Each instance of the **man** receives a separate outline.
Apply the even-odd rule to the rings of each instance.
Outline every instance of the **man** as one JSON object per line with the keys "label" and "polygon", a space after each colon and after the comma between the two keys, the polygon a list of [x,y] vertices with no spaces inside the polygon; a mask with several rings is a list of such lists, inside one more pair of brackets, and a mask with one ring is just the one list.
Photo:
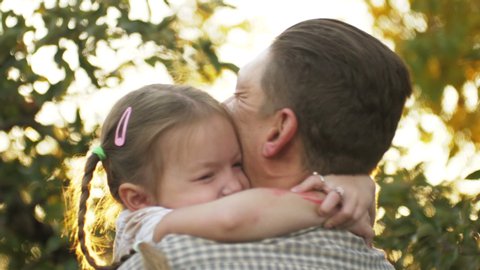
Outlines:
{"label": "man", "polygon": [[[235,96],[227,102],[239,132],[244,158],[244,168],[254,187],[270,187],[290,189],[315,171],[321,174],[368,174],[372,172],[391,143],[407,97],[412,93],[408,72],[402,60],[378,40],[354,27],[335,20],[317,19],[302,22],[284,31],[267,50],[240,71]],[[392,269],[382,252],[366,246],[362,239],[346,231],[311,228],[283,237],[268,239],[254,243],[222,244],[194,237],[173,235],[167,237],[156,246],[166,254],[172,269]],[[365,188],[365,183],[341,183],[346,192],[345,197],[361,194]],[[142,265],[141,255],[136,255],[120,268],[131,269]],[[350,209],[345,212],[355,213]]]}

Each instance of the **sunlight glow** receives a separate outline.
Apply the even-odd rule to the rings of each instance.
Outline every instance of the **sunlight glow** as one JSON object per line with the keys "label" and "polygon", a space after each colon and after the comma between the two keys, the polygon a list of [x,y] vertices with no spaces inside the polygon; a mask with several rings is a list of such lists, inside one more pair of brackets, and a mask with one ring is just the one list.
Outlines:
{"label": "sunlight glow", "polygon": [[7,269],[7,268],[9,265],[10,260],[8,256],[7,256],[0,254],[0,269]]}
{"label": "sunlight glow", "polygon": [[[32,36],[28,36],[24,38],[25,44],[29,47],[26,48],[33,48],[31,45],[31,41],[33,41],[33,39],[38,40],[39,40],[44,37],[48,34],[48,31],[41,16],[41,14],[31,14],[33,15],[27,17],[26,21],[26,25],[32,26],[36,29],[34,33],[30,32],[27,32],[33,34]],[[30,52],[32,51],[31,49]]]}
{"label": "sunlight glow", "polygon": [[11,141],[16,149],[23,150],[25,149],[25,144],[23,140],[23,130],[19,127],[14,127],[10,130],[9,135]]}
{"label": "sunlight glow", "polygon": [[[151,9],[149,10],[146,4],[147,1],[138,1],[130,0],[131,6],[130,4],[131,9],[129,14],[129,18],[131,19],[146,20],[148,17],[152,22],[156,23],[160,23],[162,19],[166,16],[172,15],[172,13],[168,7],[167,7],[163,1],[148,1],[148,4],[151,6]],[[181,4],[180,5],[185,3],[185,1],[176,1],[170,3],[174,6]],[[149,18],[149,12],[151,12],[151,16]],[[135,4],[132,3],[135,2]]]}
{"label": "sunlight glow", "polygon": [[385,5],[385,0],[373,0],[371,1],[373,5],[379,7]]}
{"label": "sunlight glow", "polygon": [[35,149],[39,155],[43,155],[52,154],[56,151],[58,150],[58,143],[56,140],[49,136],[46,136],[41,142],[37,144]]}
{"label": "sunlight glow", "polygon": [[476,86],[473,82],[468,82],[463,86],[462,93],[465,98],[465,103],[466,107],[469,112],[472,112],[478,109],[479,105],[479,89],[480,85]]}
{"label": "sunlight glow", "polygon": [[69,123],[73,123],[75,121],[76,117],[76,111],[78,107],[77,102],[74,101],[69,99],[65,99],[62,103],[58,104],[59,113],[62,119],[67,122]]}
{"label": "sunlight glow", "polygon": [[453,86],[449,85],[444,88],[442,99],[442,106],[444,113],[450,116],[452,115],[457,107],[457,105],[459,98],[457,90],[453,87]]}
{"label": "sunlight glow", "polygon": [[59,44],[65,51],[62,57],[69,65],[72,70],[76,70],[79,66],[79,60],[77,51],[78,47],[73,41],[64,39],[61,39],[59,43]]}
{"label": "sunlight glow", "polygon": [[406,254],[404,258],[403,259],[403,266],[407,266],[411,265],[414,261],[415,259],[413,255],[411,254]]}
{"label": "sunlight glow", "polygon": [[43,222],[45,218],[46,214],[44,209],[39,205],[36,205],[34,210],[35,216],[35,217],[38,221]]}
{"label": "sunlight glow", "polygon": [[398,161],[401,157],[400,151],[396,148],[392,147],[385,153],[382,159],[384,163],[384,167],[383,167],[385,174],[392,175],[396,173],[399,170]]}
{"label": "sunlight glow", "polygon": [[10,142],[9,138],[7,133],[3,131],[0,131],[0,153],[5,151],[9,148]]}
{"label": "sunlight glow", "polygon": [[430,218],[431,218],[435,215],[436,211],[436,208],[430,204],[426,204],[423,209],[425,211],[423,211],[426,216]]}
{"label": "sunlight glow", "polygon": [[33,85],[33,89],[38,93],[43,95],[44,94],[49,90],[50,86],[50,84],[48,82],[44,81],[35,81]]}
{"label": "sunlight glow", "polygon": [[398,261],[402,256],[402,251],[400,250],[391,250],[390,255],[391,255],[391,259],[394,261]]}
{"label": "sunlight glow", "polygon": [[382,219],[385,214],[385,209],[383,207],[379,207],[377,210],[376,216],[377,220],[380,219]]}
{"label": "sunlight glow", "polygon": [[398,213],[402,216],[409,216],[410,214],[410,209],[405,206],[404,207],[403,205],[398,208]]}
{"label": "sunlight glow", "polygon": [[428,28],[428,26],[425,15],[420,13],[409,13],[411,12],[404,14],[404,22],[410,27],[421,33],[425,32]]}
{"label": "sunlight glow", "polygon": [[18,19],[15,17],[13,17],[7,16],[5,20],[5,24],[8,28],[12,28],[16,26],[18,22]]}
{"label": "sunlight glow", "polygon": [[40,138],[40,134],[34,129],[30,127],[27,127],[24,132],[25,136],[29,139],[34,142],[38,141]]}
{"label": "sunlight glow", "polygon": [[97,2],[83,1],[82,1],[80,5],[80,9],[83,11],[86,11],[98,8],[99,4]]}
{"label": "sunlight glow", "polygon": [[19,193],[20,197],[25,204],[30,204],[32,201],[32,195],[28,192],[25,190],[19,190]]}
{"label": "sunlight glow", "polygon": [[32,93],[33,89],[34,88],[30,85],[21,85],[18,89],[19,94],[20,94],[25,97],[27,97]]}
{"label": "sunlight glow", "polygon": [[17,68],[13,67],[11,67],[7,72],[7,77],[9,80],[18,81],[18,80],[20,77],[20,72]]}
{"label": "sunlight glow", "polygon": [[393,7],[401,13],[405,13],[409,11],[410,9],[410,2],[407,0],[398,0],[396,1],[392,1],[390,2]]}
{"label": "sunlight glow", "polygon": [[33,72],[48,79],[50,84],[54,84],[65,78],[65,71],[59,68],[53,60],[54,55],[57,51],[57,47],[53,46],[43,46],[34,54],[30,58],[30,62]]}
{"label": "sunlight glow", "polygon": [[36,8],[37,8],[40,1],[36,0],[3,0],[0,4],[0,10],[3,11],[11,10],[16,14],[32,14]]}
{"label": "sunlight glow", "polygon": [[[412,110],[402,120],[393,141],[393,145],[405,149],[406,155],[400,155],[397,150],[391,149],[386,153],[384,159],[387,165],[386,169],[390,172],[394,170],[396,166],[407,169],[411,169],[420,163],[424,162],[424,173],[430,183],[435,185],[445,181],[459,180],[467,174],[477,169],[480,162],[480,153],[476,153],[475,146],[471,143],[467,143],[466,139],[459,135],[454,138],[441,119],[436,115],[429,113]],[[458,188],[462,193],[473,194],[480,192],[480,183],[468,180],[468,184],[459,184]],[[462,146],[453,157],[449,157],[450,144],[454,139],[458,144]]]}
{"label": "sunlight glow", "polygon": [[44,125],[49,125],[64,126],[64,122],[59,113],[59,109],[57,105],[55,103],[51,102],[45,102],[42,106],[41,110],[39,112],[35,117],[35,121]]}
{"label": "sunlight glow", "polygon": [[[421,117],[420,121],[420,125],[424,131],[434,133],[432,132],[437,131],[442,128],[443,124],[442,120],[438,118],[439,117],[433,114],[423,114]],[[438,136],[443,136],[442,140],[446,140],[449,138],[445,138],[444,134]]]}

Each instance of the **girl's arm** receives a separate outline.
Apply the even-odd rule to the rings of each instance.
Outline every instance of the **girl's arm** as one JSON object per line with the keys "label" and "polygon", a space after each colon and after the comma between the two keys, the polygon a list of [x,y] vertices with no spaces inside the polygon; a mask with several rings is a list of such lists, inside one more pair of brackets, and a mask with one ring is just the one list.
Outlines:
{"label": "girl's arm", "polygon": [[[326,228],[339,227],[347,227],[368,216],[371,221],[372,228],[375,220],[376,204],[376,188],[375,183],[371,177],[367,175],[330,175],[324,176],[325,182],[317,175],[312,175],[291,190],[295,192],[303,192],[313,190],[322,190],[327,194],[323,204],[318,207],[319,214],[323,216],[329,216],[324,225]],[[341,187],[345,194],[341,196],[334,191],[336,187]]]}
{"label": "girl's arm", "polygon": [[208,203],[176,209],[165,216],[157,225],[154,232],[154,241],[158,242],[166,235],[171,233],[186,234],[223,242],[232,242],[253,241],[285,234],[313,226],[320,226],[325,219],[317,214],[317,208],[324,196],[319,193],[295,193],[278,189],[256,188],[239,192]]}

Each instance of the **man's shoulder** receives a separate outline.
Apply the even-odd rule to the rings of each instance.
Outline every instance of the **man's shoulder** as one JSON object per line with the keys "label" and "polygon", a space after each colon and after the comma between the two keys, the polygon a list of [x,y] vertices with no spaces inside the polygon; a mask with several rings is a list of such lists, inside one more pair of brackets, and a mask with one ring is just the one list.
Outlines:
{"label": "man's shoulder", "polygon": [[298,246],[304,249],[308,247],[318,249],[333,249],[337,248],[350,249],[369,251],[371,249],[366,246],[363,238],[357,236],[349,232],[342,230],[330,230],[317,227],[305,229],[286,235],[253,242],[233,243],[221,243],[206,239],[184,235],[169,235],[161,242],[157,244],[158,247],[168,252],[172,250],[188,248],[197,249],[217,249],[236,250],[240,249],[244,250],[251,249],[263,249],[270,246],[277,248],[280,246],[288,246],[292,248]]}
{"label": "man's shoulder", "polygon": [[320,228],[309,228],[285,236],[266,239],[256,242],[227,244],[185,235],[170,235],[155,246],[166,255],[172,269],[393,269],[386,259],[382,251],[370,248],[365,245],[362,239],[346,231],[332,230],[327,230]]}

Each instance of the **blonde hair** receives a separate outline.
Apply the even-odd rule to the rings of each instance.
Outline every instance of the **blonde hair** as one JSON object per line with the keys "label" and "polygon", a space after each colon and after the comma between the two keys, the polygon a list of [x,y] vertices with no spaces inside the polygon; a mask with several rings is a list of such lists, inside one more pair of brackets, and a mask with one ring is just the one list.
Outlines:
{"label": "blonde hair", "polygon": [[[148,190],[155,190],[155,180],[161,171],[162,157],[161,153],[154,153],[155,145],[161,142],[161,138],[167,131],[192,124],[213,115],[222,115],[231,121],[227,112],[221,104],[203,91],[187,86],[180,86],[156,84],[143,87],[126,95],[115,104],[108,115],[103,125],[101,133],[100,144],[107,156],[102,162],[107,178],[108,186],[111,194],[116,201],[121,203],[118,191],[119,185],[126,182],[144,186]],[[90,184],[100,158],[95,154],[91,154],[86,160],[79,199],[76,235],[81,252],[88,264],[97,269],[115,269],[127,258],[122,258],[119,263],[109,266],[100,266],[91,254],[87,239],[90,239],[89,232],[85,230],[87,207],[87,201],[90,195]],[[119,147],[115,143],[115,134],[125,110],[130,107],[131,113],[126,130],[125,144]],[[95,206],[95,210],[107,208]]]}

